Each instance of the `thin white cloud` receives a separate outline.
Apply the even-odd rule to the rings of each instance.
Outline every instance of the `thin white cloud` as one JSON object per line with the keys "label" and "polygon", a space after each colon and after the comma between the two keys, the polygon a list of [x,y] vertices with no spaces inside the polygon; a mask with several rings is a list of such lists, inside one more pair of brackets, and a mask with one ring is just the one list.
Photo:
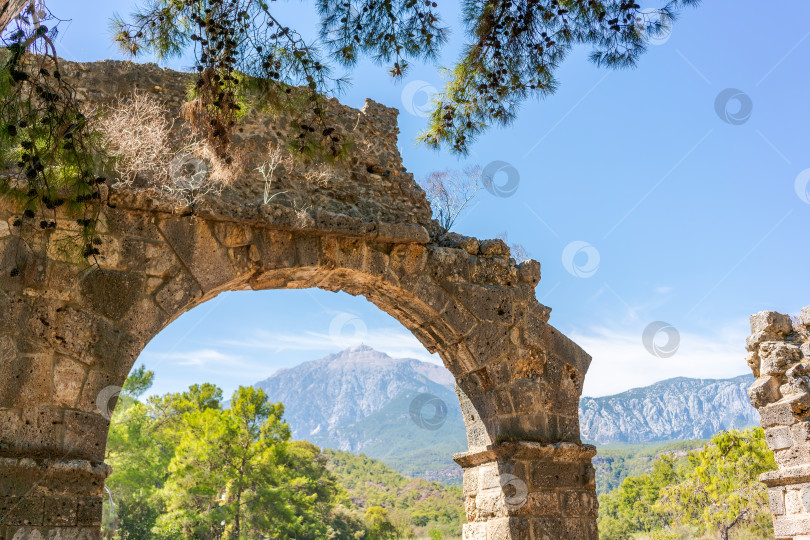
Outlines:
{"label": "thin white cloud", "polygon": [[616,330],[603,327],[597,327],[569,333],[569,337],[594,357],[585,379],[583,395],[594,397],[618,393],[629,389],[648,385],[666,379],[676,377],[705,378],[727,378],[750,372],[745,360],[746,323],[725,327],[707,336],[693,333],[681,333],[679,346],[676,353],[669,358],[660,358],[648,352],[642,341],[643,325],[634,330]]}
{"label": "thin white cloud", "polygon": [[339,331],[324,333],[309,331],[295,333],[291,332],[258,330],[254,332],[250,338],[243,340],[227,340],[220,343],[224,346],[239,347],[277,352],[290,351],[310,351],[327,354],[337,352],[356,345],[364,344],[395,358],[412,358],[432,363],[443,364],[439,356],[428,352],[415,336],[405,330],[390,328],[367,329],[362,323],[353,325],[350,319]]}
{"label": "thin white cloud", "polygon": [[177,366],[194,367],[210,370],[218,368],[223,369],[241,368],[250,367],[251,365],[246,359],[238,355],[228,354],[215,349],[200,349],[198,350],[181,351],[164,353],[158,352],[145,352],[143,361],[145,362],[149,359],[153,359],[161,363],[166,362]]}

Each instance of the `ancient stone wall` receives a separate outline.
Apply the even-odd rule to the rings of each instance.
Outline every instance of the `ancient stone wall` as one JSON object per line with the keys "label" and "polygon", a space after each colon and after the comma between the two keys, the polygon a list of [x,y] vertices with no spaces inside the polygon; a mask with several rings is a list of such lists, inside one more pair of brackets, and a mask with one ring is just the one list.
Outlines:
{"label": "ancient stone wall", "polygon": [[[177,316],[225,291],[315,287],[361,295],[401,322],[432,352],[437,352],[455,377],[467,429],[469,451],[456,457],[463,468],[467,540],[589,539],[597,536],[594,474],[590,460],[596,450],[580,442],[577,405],[591,357],[547,323],[550,310],[535,300],[541,265],[533,260],[517,265],[502,240],[483,241],[444,232],[433,221],[423,192],[403,167],[396,146],[396,111],[369,101],[361,112],[331,101],[330,111],[356,142],[350,159],[331,168],[326,185],[309,183],[304,166],[285,172],[274,189],[286,194],[264,203],[262,180],[254,171],[268,140],[285,137],[285,120],[254,111],[241,123],[237,141],[252,159],[235,183],[191,208],[182,208],[155,189],[121,186],[104,187],[100,206],[103,244],[96,264],[89,265],[56,242],[78,232],[74,217],[60,212],[57,230],[16,227],[19,210],[9,198],[0,199],[0,538],[98,538],[103,482],[110,471],[103,463],[109,420],[117,393],[145,344]],[[103,104],[136,88],[156,94],[175,110],[183,101],[187,76],[153,67],[106,62],[66,67],[89,104]]]}
{"label": "ancient stone wall", "polygon": [[767,485],[771,511],[773,515],[775,536],[779,540],[808,540],[810,534],[810,307],[803,309],[799,319],[793,322],[789,316],[770,311],[761,312],[751,317],[751,335],[747,342],[747,361],[757,379],[748,391],[752,405],[759,410],[768,446],[774,453],[779,470],[763,474],[760,479]]}

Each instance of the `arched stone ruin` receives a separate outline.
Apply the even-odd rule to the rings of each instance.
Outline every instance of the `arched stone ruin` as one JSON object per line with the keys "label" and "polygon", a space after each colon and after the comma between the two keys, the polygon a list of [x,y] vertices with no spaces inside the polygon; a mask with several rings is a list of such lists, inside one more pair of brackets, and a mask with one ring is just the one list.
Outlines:
{"label": "arched stone ruin", "polygon": [[[256,113],[246,117],[235,139],[253,158],[244,175],[219,196],[206,198],[189,214],[154,190],[106,187],[101,205],[102,253],[93,267],[56,248],[58,236],[70,231],[71,219],[62,215],[57,229],[19,238],[12,223],[19,210],[6,198],[0,199],[0,538],[99,538],[104,480],[111,471],[104,463],[110,400],[149,341],[177,316],[225,291],[315,287],[361,295],[402,323],[431,351],[437,352],[456,379],[470,450],[455,457],[464,470],[465,538],[469,540],[595,539],[597,506],[591,446],[580,444],[577,405],[591,357],[549,324],[549,310],[535,299],[541,266],[535,260],[516,264],[502,240],[481,241],[440,230],[432,220],[425,195],[403,167],[397,147],[396,110],[368,101],[361,112],[330,100],[329,112],[355,139],[351,159],[332,168],[327,184],[315,185],[302,172],[279,178],[278,189],[288,193],[264,205],[263,183],[254,170],[268,141],[283,139],[285,120]],[[137,89],[154,94],[176,111],[185,98],[185,75],[147,65],[107,62],[63,67],[76,83],[82,100],[99,104]],[[8,277],[15,266],[21,275]]]}
{"label": "arched stone ruin", "polygon": [[771,311],[761,312],[751,317],[751,335],[747,341],[747,361],[757,379],[748,391],[752,405],[758,409],[768,446],[773,452],[779,470],[763,474],[760,479],[768,488],[769,502],[774,521],[774,532],[776,540],[807,540],[810,536],[810,361],[810,307],[805,307],[796,321],[787,315]]}

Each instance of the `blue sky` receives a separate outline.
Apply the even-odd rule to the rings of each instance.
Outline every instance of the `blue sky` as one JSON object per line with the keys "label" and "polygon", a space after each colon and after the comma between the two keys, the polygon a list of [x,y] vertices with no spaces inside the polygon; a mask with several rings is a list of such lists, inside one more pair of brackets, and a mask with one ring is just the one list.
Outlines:
{"label": "blue sky", "polygon": [[[442,87],[440,67],[450,65],[456,57],[462,33],[455,31],[439,65],[416,65],[400,85],[391,81],[384,68],[365,62],[352,74],[354,84],[340,100],[358,108],[366,97],[400,109],[400,145],[406,167],[419,178],[436,169],[502,161],[514,167],[520,177],[516,193],[502,198],[485,191],[454,229],[484,239],[505,233],[542,263],[543,277],[536,293],[539,300],[553,309],[551,322],[592,354],[594,360],[585,384],[586,395],[605,395],[673,376],[724,377],[745,373],[744,340],[748,332],[748,315],[767,308],[794,314],[810,301],[810,283],[802,275],[810,262],[807,235],[810,225],[809,169],[810,111],[807,96],[810,49],[810,5],[800,0],[781,2],[779,16],[766,16],[761,3],[750,0],[714,0],[684,12],[666,43],[652,46],[635,70],[608,71],[589,64],[586,49],[575,50],[559,70],[559,93],[544,101],[526,103],[517,123],[483,136],[466,159],[420,147],[413,141],[426,122],[420,112],[431,88]],[[194,382],[214,381],[227,390],[265,378],[275,371],[362,341],[394,355],[434,360],[403,327],[364,299],[319,291],[267,291],[225,294],[180,317],[149,344],[139,360],[158,373],[155,392],[178,390]],[[119,57],[110,41],[106,22],[114,12],[128,13],[129,0],[102,2],[52,0],[49,4],[57,15],[68,20],[58,43],[63,57],[85,61]],[[314,8],[310,2],[277,2],[289,27],[313,29]],[[676,328],[680,338],[674,355],[665,331],[652,342],[670,352],[652,355],[642,340],[646,327],[661,320]],[[455,4],[442,3],[444,18],[455,29],[460,28]],[[169,65],[180,69],[191,62],[178,61]],[[504,173],[496,177],[496,184],[507,181]]]}

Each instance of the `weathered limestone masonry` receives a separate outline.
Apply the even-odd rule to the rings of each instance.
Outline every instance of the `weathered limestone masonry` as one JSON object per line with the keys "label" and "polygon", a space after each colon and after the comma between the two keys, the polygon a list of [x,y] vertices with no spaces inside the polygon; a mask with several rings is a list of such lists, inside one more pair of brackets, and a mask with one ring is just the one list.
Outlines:
{"label": "weathered limestone masonry", "polygon": [[775,537],[779,540],[810,540],[810,306],[803,309],[798,321],[793,322],[789,316],[770,311],[761,312],[751,317],[751,334],[747,343],[749,365],[758,378],[748,391],[752,405],[759,410],[768,445],[774,453],[779,470],[763,474],[760,479],[768,488],[770,506],[774,521]]}
{"label": "weathered limestone masonry", "polygon": [[[18,211],[8,199],[0,202],[0,538],[99,538],[103,481],[111,470],[103,464],[110,412],[116,394],[145,344],[177,316],[225,291],[315,287],[363,296],[406,326],[429,350],[438,352],[455,377],[468,431],[469,451],[456,457],[463,469],[467,540],[596,539],[596,500],[592,459],[595,449],[580,443],[577,404],[591,357],[547,323],[550,311],[534,298],[541,267],[535,260],[516,265],[505,243],[446,234],[432,220],[423,192],[404,169],[397,148],[396,110],[368,101],[361,112],[331,101],[328,111],[355,140],[354,157],[331,170],[326,185],[311,185],[301,170],[283,174],[272,190],[286,193],[263,205],[263,183],[254,171],[268,141],[283,139],[286,121],[253,112],[244,120],[236,141],[252,158],[244,176],[217,197],[204,200],[190,213],[149,189],[109,188],[102,199],[103,247],[97,266],[88,266],[56,246],[74,221],[63,215],[56,231],[32,232],[21,239],[12,223]],[[173,108],[181,106],[187,76],[150,66],[105,62],[65,66],[88,102],[103,103],[137,88],[157,95]],[[8,277],[15,266],[20,276]]]}

